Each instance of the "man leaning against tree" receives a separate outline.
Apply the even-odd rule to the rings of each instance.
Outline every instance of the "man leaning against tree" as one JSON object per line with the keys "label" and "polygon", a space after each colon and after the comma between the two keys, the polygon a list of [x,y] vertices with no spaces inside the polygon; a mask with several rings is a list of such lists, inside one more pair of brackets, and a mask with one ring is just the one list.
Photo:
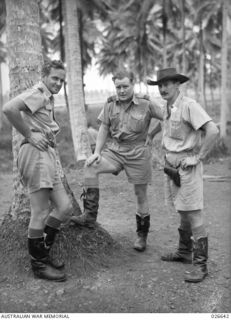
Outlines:
{"label": "man leaning against tree", "polygon": [[[41,81],[33,87],[20,94],[5,104],[3,111],[10,122],[20,134],[20,147],[17,160],[18,169],[20,174],[23,185],[27,187],[30,195],[31,215],[28,230],[28,248],[31,259],[31,264],[33,272],[36,277],[54,281],[66,281],[66,276],[63,271],[64,263],[61,261],[56,261],[48,254],[54,242],[62,222],[66,219],[72,208],[71,202],[64,188],[58,171],[56,149],[56,136],[59,131],[59,126],[54,117],[54,99],[53,95],[59,92],[65,79],[65,71],[63,63],[58,60],[54,60],[45,62],[42,68],[41,77]],[[55,210],[50,213],[50,201],[53,203]]]}

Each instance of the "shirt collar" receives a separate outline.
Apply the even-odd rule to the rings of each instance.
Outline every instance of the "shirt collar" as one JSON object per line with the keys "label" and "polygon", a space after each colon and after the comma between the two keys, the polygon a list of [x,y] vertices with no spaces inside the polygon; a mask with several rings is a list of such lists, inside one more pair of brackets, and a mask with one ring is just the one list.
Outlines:
{"label": "shirt collar", "polygon": [[183,93],[181,92],[179,92],[179,96],[178,94],[177,98],[173,104],[172,107],[178,108],[181,101],[183,97]]}
{"label": "shirt collar", "polygon": [[[132,97],[131,104],[132,102],[136,105],[140,104],[139,103],[139,102],[136,96],[135,95],[134,93],[133,95],[133,99]],[[119,102],[120,101],[118,95],[116,95],[116,102]]]}
{"label": "shirt collar", "polygon": [[49,99],[52,99],[53,97],[53,95],[49,90],[45,84],[41,81],[37,84],[37,87],[41,88],[45,94]]}

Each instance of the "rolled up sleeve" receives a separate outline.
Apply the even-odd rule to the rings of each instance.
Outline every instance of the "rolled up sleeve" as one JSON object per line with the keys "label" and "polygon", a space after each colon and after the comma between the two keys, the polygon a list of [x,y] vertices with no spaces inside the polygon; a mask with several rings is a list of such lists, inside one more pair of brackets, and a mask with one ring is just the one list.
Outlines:
{"label": "rolled up sleeve", "polygon": [[101,123],[102,123],[107,126],[111,125],[110,124],[109,113],[109,108],[108,103],[105,103],[103,108],[100,113],[98,117],[98,121]]}
{"label": "rolled up sleeve", "polygon": [[153,118],[156,118],[160,120],[163,120],[163,115],[164,111],[162,106],[161,108],[161,105],[156,103],[157,102],[152,100],[149,105],[150,111]]}
{"label": "rolled up sleeve", "polygon": [[186,108],[184,108],[183,116],[184,120],[191,124],[191,125],[195,131],[199,129],[206,123],[212,120],[210,116],[207,113],[201,106],[201,105],[196,102],[190,102]]}

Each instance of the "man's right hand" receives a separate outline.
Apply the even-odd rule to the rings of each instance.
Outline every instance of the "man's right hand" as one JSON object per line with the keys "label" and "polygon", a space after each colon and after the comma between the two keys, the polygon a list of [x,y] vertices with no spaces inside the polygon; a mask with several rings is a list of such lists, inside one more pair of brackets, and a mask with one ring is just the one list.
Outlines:
{"label": "man's right hand", "polygon": [[31,131],[31,135],[27,139],[29,143],[38,149],[42,151],[47,151],[49,143],[48,143],[47,139],[43,133],[39,132],[37,132]]}
{"label": "man's right hand", "polygon": [[100,160],[101,160],[101,156],[100,154],[95,152],[95,153],[90,156],[86,161],[86,166],[90,166],[94,163],[99,164]]}

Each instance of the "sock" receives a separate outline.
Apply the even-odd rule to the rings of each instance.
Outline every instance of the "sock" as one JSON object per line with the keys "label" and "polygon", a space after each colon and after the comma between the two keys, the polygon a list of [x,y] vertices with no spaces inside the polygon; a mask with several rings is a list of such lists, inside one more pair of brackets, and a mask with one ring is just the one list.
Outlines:
{"label": "sock", "polygon": [[84,185],[84,189],[91,188],[99,188],[99,181],[98,177],[94,177],[90,178],[85,178]]}
{"label": "sock", "polygon": [[181,219],[180,228],[180,229],[191,233],[191,226],[190,222],[187,221],[187,222],[183,220],[183,222]]}
{"label": "sock", "polygon": [[55,240],[56,234],[58,233],[61,222],[60,220],[52,216],[49,216],[47,220],[47,222],[44,230],[45,236],[45,244],[47,248],[50,248],[53,244]]}
{"label": "sock", "polygon": [[29,228],[28,231],[28,238],[33,239],[39,238],[43,238],[43,236],[44,230],[42,229],[37,229]]}
{"label": "sock", "polygon": [[195,228],[192,229],[193,236],[194,240],[198,240],[198,239],[207,237],[207,233],[205,229],[204,225],[200,225],[202,226],[199,226]]}
{"label": "sock", "polygon": [[46,226],[48,226],[55,229],[59,229],[60,226],[62,221],[57,218],[53,216],[49,216],[46,223]]}
{"label": "sock", "polygon": [[148,216],[149,216],[149,212],[144,213],[138,212],[135,214],[139,216],[143,219]]}

